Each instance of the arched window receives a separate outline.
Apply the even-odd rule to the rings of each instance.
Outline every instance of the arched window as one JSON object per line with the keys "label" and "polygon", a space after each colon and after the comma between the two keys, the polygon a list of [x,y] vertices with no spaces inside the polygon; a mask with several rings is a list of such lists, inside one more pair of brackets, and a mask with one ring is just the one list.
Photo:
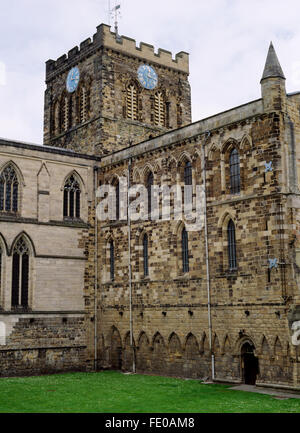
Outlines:
{"label": "arched window", "polygon": [[116,220],[118,221],[120,218],[120,185],[119,180],[117,180],[113,183],[114,189],[115,187],[115,191],[116,209]]}
{"label": "arched window", "polygon": [[189,255],[188,238],[188,234],[185,228],[184,228],[182,232],[182,261],[183,273],[185,273],[189,272]]}
{"label": "arched window", "polygon": [[240,161],[239,154],[237,150],[238,149],[233,149],[230,155],[229,166],[230,164],[230,182],[231,192],[232,194],[236,194],[240,193]]}
{"label": "arched window", "polygon": [[64,217],[69,218],[80,218],[80,198],[81,192],[80,188],[79,183],[74,175],[71,175],[66,182],[64,188],[64,198],[63,213]]}
{"label": "arched window", "polygon": [[144,269],[144,277],[149,276],[148,256],[148,238],[147,234],[145,234],[143,240],[143,251]]}
{"label": "arched window", "polygon": [[111,239],[110,244],[110,279],[113,280],[114,280],[115,274],[115,260],[114,253],[115,255],[114,248],[114,243]]}
{"label": "arched window", "polygon": [[165,126],[166,114],[166,107],[164,95],[160,91],[155,94],[154,99],[154,121],[155,125],[160,126]]}
{"label": "arched window", "polygon": [[186,187],[186,192],[184,197],[185,199],[185,204],[191,204],[192,202],[192,187],[191,189],[192,183],[192,166],[191,162],[187,161],[184,168],[184,183],[187,188]]}
{"label": "arched window", "polygon": [[228,236],[228,251],[229,269],[232,270],[238,269],[237,268],[236,247],[236,242],[235,227],[234,223],[231,219],[228,224],[227,232]]}
{"label": "arched window", "polygon": [[80,91],[79,102],[79,109],[80,123],[83,123],[87,121],[87,93],[85,87],[81,87]]}
{"label": "arched window", "polygon": [[3,171],[0,176],[0,211],[8,212],[12,212],[17,213],[18,209],[19,182],[14,168],[10,163]]}
{"label": "arched window", "polygon": [[138,120],[138,105],[137,90],[135,85],[134,84],[130,84],[127,88],[127,118],[134,120]]}
{"label": "arched window", "polygon": [[151,214],[153,202],[153,194],[152,187],[154,183],[154,178],[152,172],[148,174],[147,180],[147,184],[146,184],[148,200],[148,213],[149,219]]}
{"label": "arched window", "polygon": [[29,277],[29,248],[26,239],[22,236],[16,243],[13,249],[12,274],[12,307],[22,307],[24,308],[28,307],[28,299]]}

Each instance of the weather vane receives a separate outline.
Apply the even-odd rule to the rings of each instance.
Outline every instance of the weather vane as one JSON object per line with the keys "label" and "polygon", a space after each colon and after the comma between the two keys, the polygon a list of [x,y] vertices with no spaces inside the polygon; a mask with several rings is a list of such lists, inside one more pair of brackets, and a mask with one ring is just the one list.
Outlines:
{"label": "weather vane", "polygon": [[115,29],[116,38],[118,38],[120,37],[118,31],[118,20],[121,16],[121,12],[120,7],[121,9],[121,4],[120,0],[115,0],[115,5],[112,9],[110,0],[108,0],[109,14],[109,25],[111,21],[111,18],[114,19]]}

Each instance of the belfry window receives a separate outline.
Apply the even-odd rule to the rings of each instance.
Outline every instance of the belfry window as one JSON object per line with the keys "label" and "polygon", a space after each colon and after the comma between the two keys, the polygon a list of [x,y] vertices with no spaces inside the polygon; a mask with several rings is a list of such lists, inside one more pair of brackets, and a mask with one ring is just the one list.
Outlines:
{"label": "belfry window", "polygon": [[157,92],[154,97],[154,121],[155,125],[160,126],[165,126],[166,114],[166,106],[164,96],[161,92]]}
{"label": "belfry window", "polygon": [[138,120],[138,107],[137,90],[134,84],[132,84],[127,87],[127,118],[134,120]]}
{"label": "belfry window", "polygon": [[144,277],[149,276],[148,256],[148,237],[145,233],[143,240],[143,251],[144,269]]}
{"label": "belfry window", "polygon": [[188,238],[188,234],[185,228],[184,228],[182,232],[182,265],[183,273],[185,273],[189,272],[189,255]]}
{"label": "belfry window", "polygon": [[18,212],[19,182],[15,170],[10,163],[3,171],[0,176],[0,211],[5,212],[11,212],[15,213]]}
{"label": "belfry window", "polygon": [[79,184],[77,180],[74,175],[71,175],[66,182],[64,188],[64,195],[63,214],[65,218],[80,218],[80,200],[81,192]]}
{"label": "belfry window", "polygon": [[230,168],[230,182],[231,192],[232,194],[236,194],[240,193],[240,161],[239,154],[237,150],[238,149],[233,149],[231,153],[230,154],[230,162],[229,160]]}
{"label": "belfry window", "polygon": [[236,246],[236,240],[235,227],[234,223],[231,219],[228,224],[227,232],[228,240],[228,253],[229,269],[232,270],[236,270],[237,268]]}
{"label": "belfry window", "polygon": [[29,250],[28,245],[23,236],[17,242],[14,247],[13,251],[12,272],[12,307],[21,307],[25,308],[28,307],[28,299],[29,277]]}
{"label": "belfry window", "polygon": [[110,278],[113,282],[115,275],[115,257],[114,246],[114,242],[112,241],[110,241]]}
{"label": "belfry window", "polygon": [[68,130],[69,126],[69,102],[67,97],[66,96],[62,98],[61,105],[60,115],[61,119],[61,132],[64,132]]}
{"label": "belfry window", "polygon": [[80,91],[79,107],[80,115],[80,123],[83,123],[87,121],[87,93],[85,87],[82,87]]}

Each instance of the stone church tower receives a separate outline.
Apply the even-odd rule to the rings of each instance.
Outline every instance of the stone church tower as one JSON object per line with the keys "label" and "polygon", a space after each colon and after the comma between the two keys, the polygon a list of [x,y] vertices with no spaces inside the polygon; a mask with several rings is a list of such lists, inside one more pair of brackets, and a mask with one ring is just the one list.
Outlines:
{"label": "stone church tower", "polygon": [[112,152],[185,125],[191,122],[191,111],[190,88],[188,81],[189,69],[188,54],[184,52],[177,53],[174,60],[171,53],[162,49],[155,53],[153,46],[142,42],[138,48],[134,39],[118,36],[110,31],[110,27],[103,24],[98,27],[92,41],[90,38],[80,44],[80,48],[75,47],[55,61],[49,59],[46,65],[46,77],[44,139],[46,145],[71,149],[81,153],[100,155]]}

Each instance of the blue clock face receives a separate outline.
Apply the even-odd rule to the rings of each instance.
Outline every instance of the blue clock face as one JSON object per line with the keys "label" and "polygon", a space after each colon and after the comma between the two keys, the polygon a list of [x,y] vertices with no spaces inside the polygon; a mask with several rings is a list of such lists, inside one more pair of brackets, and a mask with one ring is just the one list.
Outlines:
{"label": "blue clock face", "polygon": [[71,93],[75,91],[78,85],[80,78],[80,73],[78,67],[75,67],[71,69],[68,75],[66,83],[67,89],[68,92]]}
{"label": "blue clock face", "polygon": [[143,87],[150,90],[154,89],[157,85],[158,81],[158,79],[157,75],[155,71],[151,66],[147,65],[143,65],[139,67],[138,72],[138,78],[140,82]]}

